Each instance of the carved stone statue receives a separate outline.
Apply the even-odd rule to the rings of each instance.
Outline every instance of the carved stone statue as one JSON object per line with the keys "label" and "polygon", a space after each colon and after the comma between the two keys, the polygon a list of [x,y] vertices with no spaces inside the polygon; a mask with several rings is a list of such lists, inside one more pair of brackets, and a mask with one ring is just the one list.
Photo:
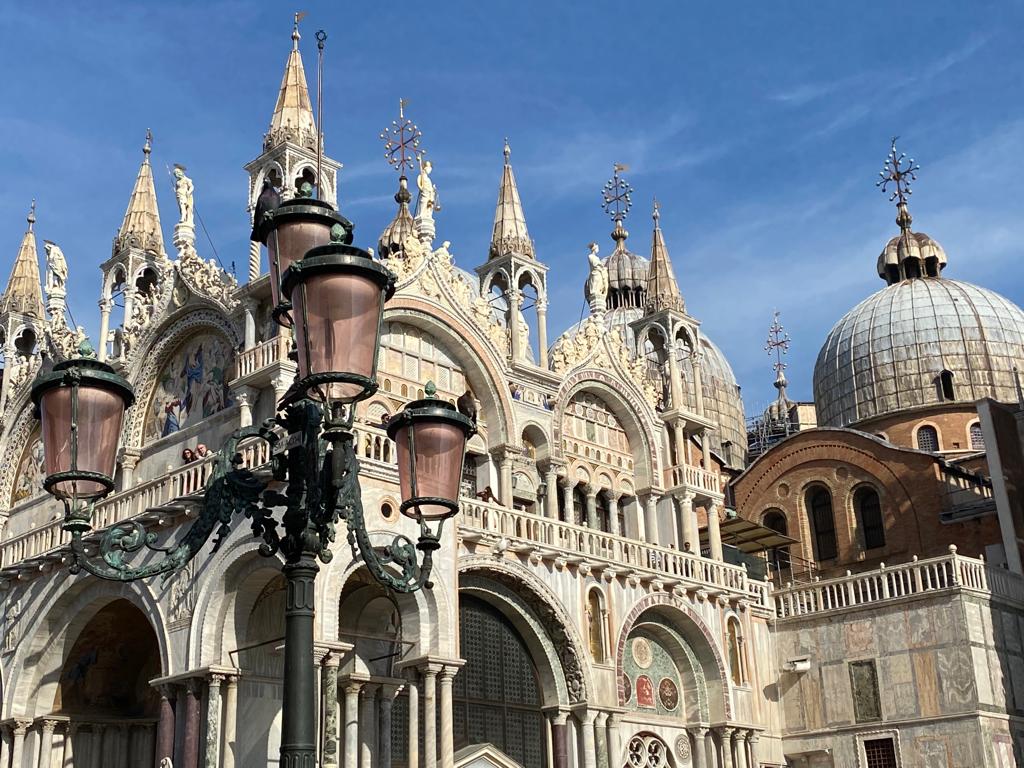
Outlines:
{"label": "carved stone statue", "polygon": [[165,757],[161,759],[158,768],[173,768],[173,763],[169,757]]}
{"label": "carved stone statue", "polygon": [[46,290],[48,295],[58,292],[66,292],[66,286],[68,275],[67,262],[61,249],[57,244],[44,239],[44,247],[46,255]]}
{"label": "carved stone statue", "polygon": [[587,299],[593,312],[604,311],[606,307],[606,301],[609,285],[608,269],[601,261],[598,255],[599,246],[592,242],[589,246],[588,260],[590,265],[590,273],[586,285]]}
{"label": "carved stone statue", "polygon": [[432,163],[421,156],[419,160],[420,170],[417,179],[417,184],[419,191],[419,197],[417,203],[415,217],[425,219],[433,219],[433,211],[440,210],[437,198],[436,188],[430,177],[432,170]]}
{"label": "carved stone statue", "polygon": [[174,169],[175,187],[175,193],[179,209],[180,223],[186,225],[193,226],[194,222],[194,186],[192,180],[184,174],[185,168],[177,164]]}

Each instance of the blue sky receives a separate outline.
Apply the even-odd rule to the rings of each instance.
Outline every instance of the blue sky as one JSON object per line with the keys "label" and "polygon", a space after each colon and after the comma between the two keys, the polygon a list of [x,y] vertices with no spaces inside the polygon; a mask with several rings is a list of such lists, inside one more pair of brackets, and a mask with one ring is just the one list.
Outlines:
{"label": "blue sky", "polygon": [[[308,75],[313,78],[316,28],[328,31],[324,104],[325,151],[344,164],[340,202],[362,245],[371,245],[393,214],[394,175],[385,164],[378,133],[394,116],[400,95],[424,133],[444,207],[438,215],[438,240],[450,240],[458,264],[471,269],[485,258],[501,167],[503,138],[508,135],[527,219],[540,258],[550,266],[550,338],[580,318],[587,242],[597,240],[610,253],[610,223],[600,211],[600,190],[614,162],[630,163],[636,205],[627,223],[632,251],[649,253],[651,196],[662,202],[662,224],[687,307],[728,356],[740,380],[749,414],[772,398],[770,361],[762,346],[775,307],[793,338],[788,370],[792,397],[810,398],[813,361],[831,325],[849,308],[883,285],[874,272],[875,258],[895,229],[895,209],[873,185],[893,134],[922,165],[911,206],[915,228],[940,240],[950,257],[945,275],[986,285],[1024,304],[1024,271],[1020,267],[1024,229],[1024,53],[1017,33],[1024,25],[1022,3],[889,3],[459,3],[405,4],[306,2],[302,46]],[[72,311],[95,334],[101,262],[107,258],[135,176],[147,127],[155,133],[153,157],[167,242],[176,212],[165,165],[186,164],[196,185],[196,206],[223,261],[245,272],[248,228],[244,164],[259,155],[290,44],[291,6],[242,2],[67,3],[28,5],[0,16],[5,79],[0,117],[0,165],[7,173],[0,191],[0,267],[6,275],[23,231],[30,198],[38,198],[37,236],[59,242],[71,263]]]}

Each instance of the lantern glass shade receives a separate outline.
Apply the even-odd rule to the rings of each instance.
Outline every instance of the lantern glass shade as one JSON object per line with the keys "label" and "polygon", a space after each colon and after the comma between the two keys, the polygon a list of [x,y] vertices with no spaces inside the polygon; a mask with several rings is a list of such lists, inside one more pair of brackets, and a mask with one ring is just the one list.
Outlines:
{"label": "lantern glass shade", "polygon": [[384,303],[393,291],[393,277],[387,269],[372,260],[366,252],[348,245],[336,243],[312,251],[285,274],[283,287],[290,297],[295,328],[299,382],[295,387],[306,395],[333,403],[350,403],[363,399],[376,391],[376,369]]}
{"label": "lantern glass shade", "polygon": [[426,387],[428,397],[411,403],[389,420],[387,428],[388,436],[396,442],[399,480],[403,501],[399,508],[403,514],[417,520],[442,520],[455,514],[458,506],[466,443],[469,437],[476,431],[474,423],[449,403],[433,398],[434,385],[431,381]]}
{"label": "lantern glass shade", "polygon": [[44,454],[45,488],[57,497],[90,500],[104,496],[112,490],[117,451],[126,409],[134,399],[127,383],[107,366],[92,360],[70,360],[57,365],[52,373],[41,376],[33,388],[33,398],[38,405]]}
{"label": "lantern glass shade", "polygon": [[315,220],[281,221],[281,223],[267,240],[272,298],[275,307],[281,303],[281,279],[287,267],[304,256],[307,251],[330,242],[331,224]]}

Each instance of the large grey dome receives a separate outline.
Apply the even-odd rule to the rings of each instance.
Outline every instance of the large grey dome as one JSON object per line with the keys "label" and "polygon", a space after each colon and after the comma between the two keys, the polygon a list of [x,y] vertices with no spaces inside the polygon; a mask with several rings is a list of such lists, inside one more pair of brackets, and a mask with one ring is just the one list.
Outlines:
{"label": "large grey dome", "polygon": [[[1024,364],[1024,311],[995,292],[964,282],[935,277],[921,277],[891,284],[854,307],[835,325],[818,355],[814,372],[814,396],[820,426],[841,426],[911,408],[948,401],[970,403],[987,396],[1004,402],[1017,400],[1014,366]],[[952,373],[952,398],[942,392],[942,371]]]}

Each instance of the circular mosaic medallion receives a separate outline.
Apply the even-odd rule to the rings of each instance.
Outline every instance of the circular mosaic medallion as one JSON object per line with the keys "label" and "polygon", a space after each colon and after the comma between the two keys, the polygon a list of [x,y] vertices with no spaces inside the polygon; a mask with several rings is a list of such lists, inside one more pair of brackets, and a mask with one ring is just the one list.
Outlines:
{"label": "circular mosaic medallion", "polygon": [[684,734],[677,738],[675,746],[677,756],[682,760],[689,760],[691,752],[689,737]]}
{"label": "circular mosaic medallion", "polygon": [[788,484],[784,483],[779,483],[777,490],[778,496],[781,498],[787,498],[790,493],[790,488]]}
{"label": "circular mosaic medallion", "polygon": [[652,663],[653,657],[650,643],[644,638],[634,638],[632,645],[632,651],[633,659],[637,666],[642,669],[648,669]]}
{"label": "circular mosaic medallion", "polygon": [[678,689],[674,681],[666,677],[660,681],[658,690],[660,702],[665,709],[670,710],[674,710],[678,704]]}

